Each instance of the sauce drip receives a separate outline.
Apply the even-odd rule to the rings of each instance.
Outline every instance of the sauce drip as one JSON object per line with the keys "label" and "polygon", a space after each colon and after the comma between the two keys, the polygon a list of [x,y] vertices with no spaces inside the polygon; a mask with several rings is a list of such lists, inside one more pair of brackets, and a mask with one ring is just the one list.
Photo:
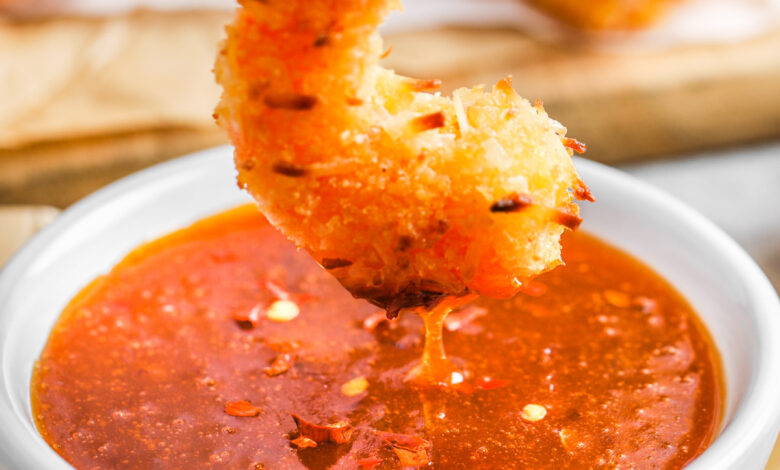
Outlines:
{"label": "sauce drip", "polygon": [[407,376],[408,381],[418,386],[425,387],[444,387],[457,385],[463,382],[465,374],[446,355],[443,338],[444,322],[446,318],[454,308],[461,307],[475,300],[479,296],[473,295],[467,295],[460,297],[449,297],[445,298],[429,310],[419,309],[417,311],[423,321],[425,336],[422,357],[420,363],[411,370]]}

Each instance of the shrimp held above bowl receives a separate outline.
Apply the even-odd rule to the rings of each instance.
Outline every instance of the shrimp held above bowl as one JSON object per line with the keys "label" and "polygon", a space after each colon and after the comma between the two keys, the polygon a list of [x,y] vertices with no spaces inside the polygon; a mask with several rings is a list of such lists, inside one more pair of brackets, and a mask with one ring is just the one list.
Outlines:
{"label": "shrimp held above bowl", "polygon": [[441,82],[403,77],[378,65],[384,49],[376,26],[400,3],[388,0],[245,1],[241,5],[216,62],[216,79],[225,89],[215,114],[218,123],[226,129],[234,145],[239,185],[251,193],[265,216],[300,247],[305,249],[354,294],[386,309],[391,316],[406,307],[431,306],[444,297],[475,293],[495,297],[511,297],[531,278],[560,264],[560,237],[564,229],[575,229],[581,220],[574,198],[592,200],[589,190],[578,177],[571,160],[572,151],[584,152],[584,145],[565,137],[565,128],[547,115],[540,101],[532,105],[513,91],[510,77],[500,81],[492,88],[462,88],[446,98],[436,91]]}

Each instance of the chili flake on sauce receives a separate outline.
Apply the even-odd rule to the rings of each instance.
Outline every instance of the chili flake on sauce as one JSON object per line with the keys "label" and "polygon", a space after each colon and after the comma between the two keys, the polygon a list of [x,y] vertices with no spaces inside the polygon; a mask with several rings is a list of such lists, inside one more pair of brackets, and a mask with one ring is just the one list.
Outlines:
{"label": "chili flake on sauce", "polygon": [[[511,300],[479,299],[455,312],[442,333],[447,353],[463,373],[460,383],[448,390],[416,389],[404,380],[420,359],[423,335],[420,317],[406,314],[391,322],[381,319],[372,305],[352,298],[318,263],[298,251],[250,207],[243,207],[208,219],[136,250],[114,269],[85,288],[64,311],[36,365],[32,384],[33,412],[40,433],[55,450],[77,468],[266,468],[281,469],[366,468],[389,469],[403,465],[474,469],[515,468],[681,468],[710,444],[719,423],[722,402],[721,369],[709,336],[689,306],[672,287],[634,259],[583,233],[566,234],[563,242],[566,265],[540,277],[526,292]],[[294,303],[274,312],[273,304],[281,301]]]}

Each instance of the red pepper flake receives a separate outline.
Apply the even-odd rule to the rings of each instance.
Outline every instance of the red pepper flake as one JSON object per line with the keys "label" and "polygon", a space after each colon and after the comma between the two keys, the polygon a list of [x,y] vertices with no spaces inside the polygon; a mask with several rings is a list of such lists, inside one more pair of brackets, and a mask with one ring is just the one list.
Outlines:
{"label": "red pepper flake", "polygon": [[260,84],[258,83],[254,83],[249,85],[246,91],[246,98],[251,101],[255,101],[262,97],[264,91],[268,88],[269,84],[267,83]]}
{"label": "red pepper flake", "polygon": [[234,312],[232,315],[232,319],[241,324],[248,324],[252,327],[256,327],[259,323],[261,319],[265,316],[265,310],[263,306],[257,303],[249,312],[244,311],[240,312]]}
{"label": "red pepper flake", "polygon": [[308,172],[306,168],[289,162],[281,161],[277,161],[272,167],[272,171],[275,173],[294,178],[301,177],[305,176]]}
{"label": "red pepper flake", "polygon": [[335,269],[349,266],[353,264],[353,262],[348,260],[337,258],[322,258],[321,265],[327,270]]}
{"label": "red pepper flake", "polygon": [[352,426],[346,421],[341,421],[333,424],[323,425],[318,425],[305,420],[296,414],[291,414],[292,417],[296,424],[299,434],[308,438],[319,444],[330,442],[337,444],[345,443],[350,441],[354,430]]}
{"label": "red pepper flake", "polygon": [[573,189],[575,197],[579,200],[586,200],[590,202],[595,202],[596,200],[590,190],[587,186],[582,180],[578,178]]}
{"label": "red pepper flake", "polygon": [[384,59],[388,57],[390,54],[393,48],[393,47],[391,44],[381,56],[380,54],[380,59]]}
{"label": "red pepper flake", "polygon": [[317,48],[322,47],[328,45],[330,41],[329,37],[326,33],[322,33],[317,35],[317,36],[313,42],[313,47]]}
{"label": "red pepper flake", "polygon": [[414,244],[416,240],[412,237],[407,235],[402,235],[398,237],[397,245],[395,249],[398,251],[405,252],[409,250]]}
{"label": "red pepper flake", "polygon": [[508,380],[500,379],[494,379],[490,377],[483,377],[475,381],[474,386],[476,389],[483,390],[493,390],[506,387],[511,384]]}
{"label": "red pepper flake", "polygon": [[374,457],[368,457],[362,458],[357,460],[358,465],[363,469],[370,470],[382,463],[381,459]]}
{"label": "red pepper flake", "polygon": [[571,138],[563,138],[562,140],[564,147],[565,147],[580,154],[585,153],[588,147],[583,143],[575,139]]}
{"label": "red pepper flake", "polygon": [[603,292],[603,295],[607,303],[615,307],[622,308],[627,308],[632,305],[632,300],[630,296],[624,292],[608,289]]}
{"label": "red pepper flake", "polygon": [[294,363],[294,359],[292,355],[288,353],[284,353],[277,356],[269,366],[263,369],[267,376],[272,377],[280,375],[286,372],[291,368]]}
{"label": "red pepper flake", "polygon": [[445,117],[443,112],[439,111],[412,119],[410,122],[410,126],[417,132],[422,132],[442,127],[445,125]]}
{"label": "red pepper flake", "polygon": [[430,451],[432,447],[431,442],[416,436],[403,434],[384,432],[378,432],[379,436],[390,446],[400,461],[402,467],[416,467],[425,466],[430,464]]}
{"label": "red pepper flake", "polygon": [[254,169],[255,167],[255,162],[252,160],[244,160],[237,164],[241,170],[250,171]]}
{"label": "red pepper flake", "polygon": [[317,97],[309,95],[290,93],[283,93],[279,94],[267,94],[264,99],[264,101],[267,107],[273,109],[281,109],[297,111],[303,111],[312,109],[317,103]]}
{"label": "red pepper flake", "polygon": [[442,82],[440,79],[415,79],[408,82],[413,91],[418,92],[439,90],[441,88]]}
{"label": "red pepper flake", "polygon": [[253,405],[249,402],[245,400],[241,400],[239,401],[230,401],[225,404],[225,412],[231,416],[242,417],[253,417],[258,415],[262,411],[261,408]]}
{"label": "red pepper flake", "polygon": [[475,320],[487,314],[487,309],[478,306],[470,305],[456,312],[451,313],[444,319],[444,326],[449,332],[454,332],[470,324]]}
{"label": "red pepper flake", "polygon": [[289,441],[294,445],[300,449],[311,448],[317,447],[317,443],[313,440],[307,437],[301,435],[296,438]]}
{"label": "red pepper flake", "polygon": [[348,106],[360,106],[364,104],[364,102],[362,99],[354,97],[348,97],[345,99]]}
{"label": "red pepper flake", "polygon": [[545,294],[548,289],[546,285],[540,282],[536,281],[530,281],[520,287],[519,291],[527,295],[535,297],[539,297]]}
{"label": "red pepper flake", "polygon": [[503,213],[518,212],[531,205],[533,202],[531,195],[512,193],[498,200],[490,206],[490,211],[494,213]]}
{"label": "red pepper flake", "polygon": [[536,98],[534,102],[533,107],[539,110],[544,110],[544,104],[542,100],[538,98]]}
{"label": "red pepper flake", "polygon": [[557,223],[571,230],[576,230],[582,222],[582,218],[577,215],[572,213],[567,209],[559,209],[554,210],[553,220]]}

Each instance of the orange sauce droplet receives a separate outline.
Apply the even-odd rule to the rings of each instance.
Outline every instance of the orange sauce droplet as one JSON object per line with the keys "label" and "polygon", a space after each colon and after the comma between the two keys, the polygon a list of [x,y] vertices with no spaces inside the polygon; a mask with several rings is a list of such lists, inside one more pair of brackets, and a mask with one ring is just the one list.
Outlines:
{"label": "orange sauce droplet", "polygon": [[421,309],[416,310],[423,320],[425,329],[425,340],[423,353],[420,363],[413,368],[406,376],[407,381],[422,387],[447,387],[456,385],[464,380],[464,374],[447,356],[444,348],[443,337],[444,320],[453,309],[464,305],[478,298],[476,294],[457,297],[447,297],[429,310]]}

